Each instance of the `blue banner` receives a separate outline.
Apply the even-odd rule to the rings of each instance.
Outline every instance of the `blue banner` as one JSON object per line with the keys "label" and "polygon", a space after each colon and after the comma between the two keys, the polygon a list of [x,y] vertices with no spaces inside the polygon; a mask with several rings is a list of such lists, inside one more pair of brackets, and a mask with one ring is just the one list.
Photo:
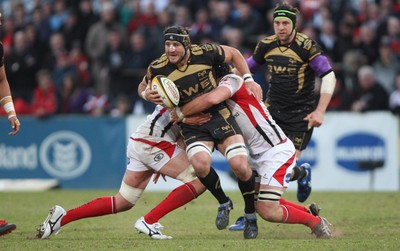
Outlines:
{"label": "blue banner", "polygon": [[61,188],[83,188],[87,189],[94,188],[118,188],[126,168],[126,118],[72,116],[58,116],[45,119],[40,119],[20,116],[21,129],[19,134],[13,137],[6,135],[11,129],[6,118],[0,118],[0,178],[21,179],[44,179],[49,178],[59,180]]}

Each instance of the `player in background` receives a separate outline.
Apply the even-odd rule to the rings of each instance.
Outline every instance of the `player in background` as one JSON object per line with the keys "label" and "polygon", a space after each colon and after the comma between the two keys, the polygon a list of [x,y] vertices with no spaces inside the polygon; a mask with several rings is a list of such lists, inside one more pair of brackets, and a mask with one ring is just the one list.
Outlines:
{"label": "player in background", "polygon": [[[253,201],[254,193],[254,178],[247,160],[247,150],[241,135],[241,131],[230,111],[223,102],[209,108],[206,112],[211,114],[211,120],[200,126],[194,126],[183,123],[179,126],[186,146],[186,151],[190,161],[194,168],[197,176],[218,201],[220,205],[216,219],[216,225],[218,229],[225,229],[229,223],[229,213],[233,206],[232,202],[223,191],[220,184],[219,176],[211,166],[211,154],[215,147],[226,157],[230,166],[238,178],[238,184],[245,203],[245,215],[249,218],[255,218],[255,209]],[[240,52],[232,47],[212,44],[196,45],[191,45],[188,31],[185,27],[176,26],[167,28],[164,32],[164,41],[165,53],[151,63],[147,71],[146,82],[158,75],[165,75],[176,84],[180,92],[180,105],[184,105],[191,100],[216,88],[217,84],[213,65],[231,61],[241,75],[250,74],[246,61]],[[256,221],[248,221],[245,227],[249,230],[244,232],[244,238],[249,239],[256,238],[257,234]],[[261,101],[262,96],[261,87],[253,81],[249,81],[246,85]]]}
{"label": "player in background", "polygon": [[292,170],[296,164],[295,153],[295,148],[293,144],[287,137],[279,126],[273,120],[264,104],[260,102],[252,95],[247,92],[242,78],[233,74],[227,74],[219,82],[218,88],[204,95],[195,99],[182,107],[175,108],[176,113],[180,121],[186,117],[201,112],[216,104],[226,101],[240,127],[245,128],[242,133],[249,150],[249,159],[252,167],[259,175],[256,186],[256,191],[258,191],[258,197],[256,201],[257,213],[265,220],[272,222],[294,224],[302,224],[308,226],[318,238],[329,238],[331,235],[330,224],[325,218],[313,215],[308,208],[291,202],[286,200],[281,197],[286,190],[288,186]]}
{"label": "player in background", "polygon": [[[158,105],[152,114],[147,117],[146,121],[139,126],[136,131],[130,136],[127,148],[128,163],[126,169],[119,191],[115,196],[106,196],[97,198],[73,209],[67,211],[59,205],[52,207],[48,216],[38,229],[37,238],[44,239],[48,238],[53,234],[58,234],[63,226],[80,219],[114,214],[129,210],[137,203],[145,189],[152,175],[157,173],[182,181],[184,184],[173,190],[163,201],[144,217],[140,219],[135,223],[135,227],[141,232],[145,233],[153,239],[171,239],[171,236],[164,235],[161,231],[162,227],[158,220],[162,217],[175,209],[180,207],[196,198],[206,190],[195,174],[192,166],[191,166],[184,150],[176,143],[179,136],[179,128],[170,121],[169,110]],[[201,124],[209,120],[209,116],[205,115],[201,117],[192,119],[192,123]],[[190,123],[190,117],[187,122]]]}
{"label": "player in background", "polygon": [[[20,128],[20,123],[17,117],[14,107],[9,84],[7,78],[5,71],[4,62],[4,48],[2,43],[0,41],[0,104],[6,112],[12,131],[8,133],[10,136],[14,136],[19,132]],[[9,223],[5,220],[0,219],[0,236],[10,233],[16,229],[16,225]],[[0,20],[1,18],[1,12],[0,14]],[[1,26],[1,21],[0,24]]]}
{"label": "player in background", "polygon": [[[307,147],[312,135],[314,127],[322,126],[325,112],[330,101],[336,84],[335,74],[327,58],[318,44],[304,34],[296,31],[296,19],[297,9],[284,3],[277,5],[273,12],[274,28],[275,34],[262,39],[257,45],[252,56],[246,59],[250,69],[253,73],[262,65],[266,63],[269,75],[269,87],[265,102],[272,117],[294,144],[296,149],[296,158],[299,159],[303,150]],[[311,167],[307,162],[298,167],[294,167],[295,175],[291,180],[298,180],[298,186],[297,199],[303,203],[311,193]],[[314,90],[316,73],[322,80],[319,101],[316,105]]]}

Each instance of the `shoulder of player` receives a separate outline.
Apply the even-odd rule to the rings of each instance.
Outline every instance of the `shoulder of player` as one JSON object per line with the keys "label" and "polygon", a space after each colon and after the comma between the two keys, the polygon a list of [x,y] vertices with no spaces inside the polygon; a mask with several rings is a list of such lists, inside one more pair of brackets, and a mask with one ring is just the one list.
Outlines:
{"label": "shoulder of player", "polygon": [[259,44],[270,45],[276,42],[277,40],[277,36],[275,35],[271,35],[266,37],[265,37],[260,40]]}
{"label": "shoulder of player", "polygon": [[163,54],[158,58],[154,60],[150,63],[150,67],[153,68],[158,69],[156,68],[161,68],[167,65],[168,63],[168,58],[165,53]]}
{"label": "shoulder of player", "polygon": [[216,52],[221,53],[222,47],[218,45],[214,44],[207,43],[205,44],[199,44],[201,45],[193,44],[191,46],[191,53],[194,55],[199,55],[211,52]]}
{"label": "shoulder of player", "polygon": [[300,47],[306,50],[311,50],[312,46],[316,44],[316,42],[310,38],[305,34],[303,33],[297,32],[295,38],[295,43]]}

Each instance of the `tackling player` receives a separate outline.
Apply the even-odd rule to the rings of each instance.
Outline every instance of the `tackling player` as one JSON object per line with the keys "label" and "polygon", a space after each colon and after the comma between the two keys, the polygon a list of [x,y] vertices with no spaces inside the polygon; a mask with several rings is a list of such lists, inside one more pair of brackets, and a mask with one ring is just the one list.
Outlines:
{"label": "tackling player", "polygon": [[[38,229],[37,238],[44,239],[48,238],[53,234],[58,234],[63,226],[71,222],[85,218],[114,214],[129,210],[137,203],[145,189],[152,175],[157,172],[158,173],[182,181],[184,184],[175,189],[157,206],[147,215],[136,222],[135,227],[141,232],[145,233],[153,239],[171,239],[171,236],[164,235],[161,231],[162,227],[157,221],[166,214],[196,198],[206,190],[206,189],[195,175],[193,168],[190,164],[185,152],[176,142],[179,136],[179,128],[170,121],[169,110],[158,105],[152,114],[147,117],[146,121],[139,126],[136,131],[130,136],[127,148],[127,156],[129,161],[118,193],[114,196],[106,196],[98,198],[75,208],[67,211],[59,205],[52,207],[48,216]],[[203,123],[209,120],[209,116],[205,115],[204,116],[192,119],[191,123]],[[191,119],[187,119],[189,124]]]}
{"label": "tackling player", "polygon": [[[243,136],[248,147],[249,151],[249,158],[252,168],[259,174],[259,179],[256,186],[259,191],[256,205],[258,214],[264,219],[271,222],[294,224],[302,224],[308,226],[318,238],[328,238],[331,236],[330,223],[324,218],[313,215],[308,208],[285,200],[281,197],[288,187],[292,170],[296,163],[295,156],[295,149],[293,144],[287,137],[279,126],[273,120],[264,104],[260,102],[252,95],[248,93],[243,83],[243,79],[236,75],[232,74],[227,74],[219,82],[218,88],[202,96],[197,98],[180,108],[175,109],[178,117],[181,120],[188,116],[201,112],[216,104],[226,101],[227,105],[231,110],[238,124],[243,130]],[[244,218],[246,223],[247,219],[246,214]]]}

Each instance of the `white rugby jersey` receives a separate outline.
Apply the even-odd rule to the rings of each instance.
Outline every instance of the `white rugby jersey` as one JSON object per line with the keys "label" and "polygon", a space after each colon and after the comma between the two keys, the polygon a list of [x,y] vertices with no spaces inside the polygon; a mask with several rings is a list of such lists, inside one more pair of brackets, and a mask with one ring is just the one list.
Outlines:
{"label": "white rugby jersey", "polygon": [[135,133],[131,134],[131,138],[140,138],[148,140],[153,142],[166,141],[175,143],[180,134],[180,130],[178,126],[173,124],[170,118],[170,112],[167,108],[157,105],[155,109],[152,114],[148,115],[146,119],[137,129]]}
{"label": "white rugby jersey", "polygon": [[226,101],[242,131],[243,137],[251,155],[256,155],[264,152],[270,149],[274,146],[280,143],[287,138],[283,131],[274,121],[264,103],[258,101],[254,96],[249,94],[241,78],[233,74],[230,74],[225,76],[220,80],[218,88],[227,87],[231,92],[231,98]]}

